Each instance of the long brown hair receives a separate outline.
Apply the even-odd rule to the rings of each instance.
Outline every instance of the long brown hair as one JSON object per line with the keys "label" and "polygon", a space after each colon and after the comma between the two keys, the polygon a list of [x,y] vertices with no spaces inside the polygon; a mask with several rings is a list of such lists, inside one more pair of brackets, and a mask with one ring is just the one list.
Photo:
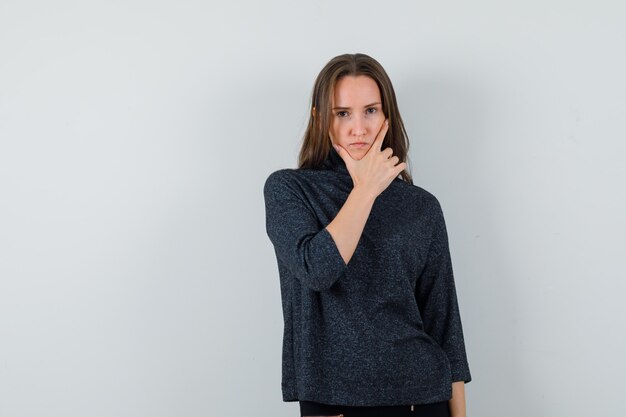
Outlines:
{"label": "long brown hair", "polygon": [[[331,144],[329,133],[332,115],[331,106],[335,86],[338,80],[345,76],[367,75],[377,83],[381,96],[383,113],[389,120],[390,125],[382,144],[381,150],[387,147],[393,148],[393,155],[398,157],[400,162],[407,162],[409,145],[408,136],[401,118],[392,84],[387,74],[383,68],[374,58],[362,53],[340,55],[331,59],[324,67],[316,78],[312,92],[308,126],[305,132],[299,155],[298,169],[320,168],[330,151]],[[413,184],[412,177],[406,168],[400,174],[404,181]],[[316,109],[313,117],[313,108]]]}

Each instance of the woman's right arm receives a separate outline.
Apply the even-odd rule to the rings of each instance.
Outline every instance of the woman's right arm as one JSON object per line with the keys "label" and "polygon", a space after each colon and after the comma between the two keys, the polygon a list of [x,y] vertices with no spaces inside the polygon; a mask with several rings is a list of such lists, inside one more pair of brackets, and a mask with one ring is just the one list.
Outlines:
{"label": "woman's right arm", "polygon": [[353,255],[376,197],[364,187],[354,187],[334,219],[324,227],[320,226],[319,220],[302,196],[295,181],[291,177],[289,170],[281,170],[271,174],[265,182],[264,191],[266,214],[266,231],[275,249],[276,255],[283,265],[290,270],[303,285],[315,291],[323,291],[329,289],[341,276],[346,270],[348,262]]}
{"label": "woman's right arm", "polygon": [[376,198],[366,187],[354,187],[348,196],[346,201],[333,220],[326,227],[333,239],[345,263],[348,264],[355,251]]}
{"label": "woman's right arm", "polygon": [[266,231],[274,247],[279,264],[279,268],[284,265],[304,286],[314,291],[321,291],[328,290],[344,273],[347,266],[335,243],[333,238],[327,229],[323,227],[307,201],[303,197],[289,170],[280,170],[271,174],[267,179],[264,186],[264,194],[266,213]]}
{"label": "woman's right arm", "polygon": [[359,160],[355,160],[343,147],[334,145],[337,152],[345,162],[346,167],[352,178],[354,186],[345,203],[334,219],[326,227],[333,238],[344,261],[348,263],[355,251],[375,200],[406,167],[404,162],[398,164],[399,158],[394,156],[391,148],[381,149],[383,140],[388,129],[388,125],[386,121],[378,133],[376,138],[367,153]]}

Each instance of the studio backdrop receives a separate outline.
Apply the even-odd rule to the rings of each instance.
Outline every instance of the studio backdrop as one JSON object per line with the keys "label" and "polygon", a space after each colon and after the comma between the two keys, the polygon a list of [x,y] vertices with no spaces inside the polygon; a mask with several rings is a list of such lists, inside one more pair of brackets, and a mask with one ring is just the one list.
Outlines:
{"label": "studio backdrop", "polygon": [[280,389],[283,322],[276,257],[266,233],[262,188],[268,174],[280,168],[295,168],[308,115],[314,78],[330,58],[343,53],[366,53],[380,62],[391,77],[410,141],[409,164],[415,184],[436,195],[444,211],[472,381],[465,386],[468,416],[551,417],[624,416],[625,406],[626,226],[626,5],[618,1],[415,2],[161,1],[54,2],[2,0],[0,8],[0,417],[60,416],[297,416],[297,403],[282,403]]}

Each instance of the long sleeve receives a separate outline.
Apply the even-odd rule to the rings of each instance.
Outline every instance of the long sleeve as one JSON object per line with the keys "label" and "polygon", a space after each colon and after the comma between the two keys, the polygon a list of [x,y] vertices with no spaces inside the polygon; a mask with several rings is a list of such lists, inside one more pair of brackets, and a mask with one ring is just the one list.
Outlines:
{"label": "long sleeve", "polygon": [[264,186],[264,194],[266,213],[266,229],[268,236],[274,247],[278,259],[307,287],[316,291],[323,291],[329,289],[340,277],[345,271],[347,267],[332,237],[326,228],[322,226],[312,210],[307,204],[302,193],[298,192],[298,185],[289,174],[289,170],[280,170],[272,173],[267,179]]}
{"label": "long sleeve", "polygon": [[441,347],[446,353],[450,363],[453,382],[460,381],[471,382],[471,376],[467,359],[451,260],[446,226],[440,203],[436,200],[433,210],[435,214],[435,222],[433,228],[433,234],[426,263],[417,281],[415,295],[424,325],[424,329]]}

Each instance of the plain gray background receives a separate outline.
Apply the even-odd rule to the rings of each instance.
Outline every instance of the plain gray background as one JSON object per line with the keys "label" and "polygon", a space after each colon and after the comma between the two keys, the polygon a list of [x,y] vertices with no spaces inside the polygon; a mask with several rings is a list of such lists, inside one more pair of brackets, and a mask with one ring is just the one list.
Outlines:
{"label": "plain gray background", "polygon": [[626,7],[623,1],[294,2],[106,1],[94,2],[2,0],[0,12],[0,416],[297,416],[297,403],[282,403],[280,390],[282,317],[276,260],[266,232],[262,187],[270,171],[295,165],[314,78],[328,60],[337,54],[363,52],[380,61],[392,79],[411,143],[410,166],[416,183],[439,197],[446,219],[472,378],[466,386],[468,416],[623,416],[626,366],[625,304],[626,234]]}

